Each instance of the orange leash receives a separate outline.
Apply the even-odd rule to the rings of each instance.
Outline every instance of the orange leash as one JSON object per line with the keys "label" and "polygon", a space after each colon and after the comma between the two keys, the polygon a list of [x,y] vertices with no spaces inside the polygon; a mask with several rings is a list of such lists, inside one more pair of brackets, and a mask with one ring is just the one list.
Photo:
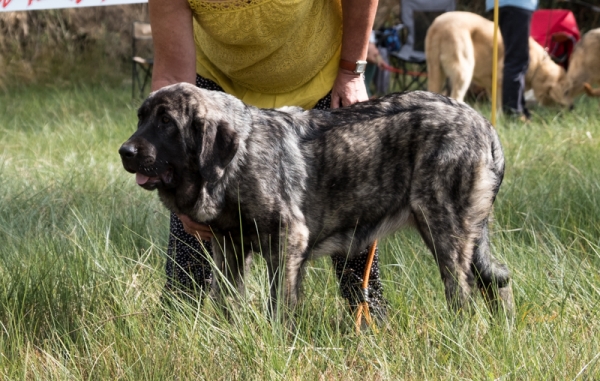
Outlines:
{"label": "orange leash", "polygon": [[364,299],[358,306],[355,325],[357,333],[360,333],[363,314],[367,325],[374,327],[373,322],[369,312],[368,297],[368,283],[371,269],[377,247],[377,240],[375,240],[371,246],[369,252],[363,278],[362,287]]}
{"label": "orange leash", "polygon": [[398,68],[396,68],[384,62],[381,65],[383,69],[393,73],[414,76],[426,77],[428,73],[424,72],[406,71],[402,69]]}

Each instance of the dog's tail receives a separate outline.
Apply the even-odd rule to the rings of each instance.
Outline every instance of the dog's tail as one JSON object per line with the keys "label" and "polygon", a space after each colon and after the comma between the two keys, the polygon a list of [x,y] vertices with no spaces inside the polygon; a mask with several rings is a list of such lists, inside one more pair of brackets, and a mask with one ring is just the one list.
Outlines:
{"label": "dog's tail", "polygon": [[496,182],[494,191],[494,195],[496,195],[503,180],[505,168],[505,161],[503,152],[501,144],[497,133],[493,126],[492,127],[490,123],[491,133],[491,154],[493,160],[492,169],[496,177]]}
{"label": "dog's tail", "polygon": [[485,220],[481,235],[477,241],[472,260],[472,270],[477,282],[478,287],[482,289],[486,289],[493,285],[499,288],[507,287],[510,279],[510,272],[505,264],[501,263],[491,255],[490,250],[488,227],[487,226],[489,221]]}

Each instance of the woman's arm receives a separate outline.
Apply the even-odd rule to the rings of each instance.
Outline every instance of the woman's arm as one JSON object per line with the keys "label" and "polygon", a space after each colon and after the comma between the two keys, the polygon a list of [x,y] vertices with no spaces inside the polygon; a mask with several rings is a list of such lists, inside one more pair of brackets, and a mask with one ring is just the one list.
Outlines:
{"label": "woman's arm", "polygon": [[[154,63],[152,79],[152,90],[154,91],[168,85],[183,82],[195,84],[196,74],[196,63],[192,13],[187,0],[149,0],[149,12],[154,48]],[[178,215],[187,233],[206,240],[212,238],[212,233],[207,225],[197,223],[187,216],[183,215]]]}
{"label": "woman's arm", "polygon": [[154,48],[154,63],[152,79],[152,91],[156,90],[168,85],[181,82],[195,83],[196,70],[195,65],[195,50],[192,13],[187,0],[149,0],[149,12]]}
{"label": "woman's arm", "polygon": [[[341,54],[341,59],[352,62],[366,59],[370,36],[377,8],[378,0],[342,0],[343,24],[343,32]],[[340,68],[332,90],[332,108],[347,106],[356,102],[367,100],[368,98],[363,78],[349,70]]]}

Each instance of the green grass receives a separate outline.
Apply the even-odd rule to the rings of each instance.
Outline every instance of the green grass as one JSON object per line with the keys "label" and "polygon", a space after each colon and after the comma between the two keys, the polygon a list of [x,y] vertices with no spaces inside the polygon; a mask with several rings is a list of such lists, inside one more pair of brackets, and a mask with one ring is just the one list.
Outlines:
{"label": "green grass", "polygon": [[[239,308],[231,321],[224,320],[210,302],[200,306],[176,301],[173,308],[162,307],[160,299],[163,284],[168,215],[153,193],[142,191],[121,167],[117,149],[136,127],[135,109],[127,85],[65,85],[61,87],[27,87],[0,94],[0,378],[8,380],[157,380],[178,379],[235,380],[274,379],[288,380],[393,379],[420,380],[591,380],[600,378],[600,185],[600,107],[596,100],[580,99],[574,112],[535,108],[533,121],[526,125],[500,119],[498,129],[507,160],[506,177],[496,202],[492,241],[494,253],[511,267],[518,314],[513,327],[491,318],[478,297],[474,315],[457,323],[447,311],[442,286],[434,261],[416,234],[406,230],[381,243],[382,274],[390,310],[389,324],[375,332],[356,336],[327,259],[310,264],[298,328],[292,336],[265,318],[267,279],[262,261],[256,261],[250,282],[247,305]],[[478,106],[486,116],[490,108]]]}

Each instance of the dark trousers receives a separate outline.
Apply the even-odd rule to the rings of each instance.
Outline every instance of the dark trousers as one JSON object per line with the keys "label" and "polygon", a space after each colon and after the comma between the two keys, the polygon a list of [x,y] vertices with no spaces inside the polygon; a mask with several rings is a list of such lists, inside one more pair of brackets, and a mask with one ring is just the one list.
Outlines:
{"label": "dark trousers", "polygon": [[525,106],[525,101],[524,97],[525,89],[525,78],[529,63],[529,43],[530,27],[533,11],[511,6],[504,6],[499,9],[499,27],[502,37],[504,45],[504,61],[502,91],[502,105],[505,112],[511,114],[523,114],[528,117],[529,113]]}

